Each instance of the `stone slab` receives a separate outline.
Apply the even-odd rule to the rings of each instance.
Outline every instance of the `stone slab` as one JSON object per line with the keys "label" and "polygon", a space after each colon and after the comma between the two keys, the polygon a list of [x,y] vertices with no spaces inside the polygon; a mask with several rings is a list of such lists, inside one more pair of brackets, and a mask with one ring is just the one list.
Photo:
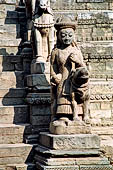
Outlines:
{"label": "stone slab", "polygon": [[6,97],[9,98],[19,98],[26,97],[26,95],[27,93],[25,88],[17,88],[3,89],[4,88],[0,89],[0,98]]}
{"label": "stone slab", "polygon": [[89,165],[84,166],[86,165],[81,165],[80,168],[80,170],[112,170],[113,169],[112,165],[95,165],[87,166]]}
{"label": "stone slab", "polygon": [[72,166],[68,166],[70,167],[66,166],[47,166],[40,164],[42,163],[36,162],[36,166],[38,169],[39,170],[79,170],[79,166],[76,165]]}
{"label": "stone slab", "polygon": [[99,149],[80,149],[66,150],[56,150],[50,149],[46,147],[42,146],[38,144],[35,150],[36,150],[37,153],[46,154],[44,155],[48,154],[46,155],[57,156],[62,156],[66,155],[71,156],[79,156],[77,155],[81,156],[79,155],[83,156],[98,155],[100,154]]}
{"label": "stone slab", "polygon": [[36,155],[35,158],[36,162],[39,162],[45,165],[50,166],[64,166],[68,165],[66,166],[73,165],[109,165],[110,163],[110,161],[108,161],[108,158],[102,157],[87,157],[85,158],[83,157],[77,158],[76,157],[72,158],[68,157],[64,158],[66,157],[62,158],[64,157],[60,158],[62,157],[58,158],[45,158],[44,156]]}
{"label": "stone slab", "polygon": [[26,159],[27,161],[28,156],[30,153],[33,147],[34,146],[27,144],[22,144],[24,143],[20,144],[0,144],[0,165],[12,164],[12,159],[14,164],[18,164],[21,163],[19,164],[25,163]]}
{"label": "stone slab", "polygon": [[41,132],[40,135],[40,139],[39,137],[40,144],[41,144],[49,148],[57,150],[65,150],[82,149],[86,149],[84,150],[93,149],[99,149],[100,147],[100,140],[99,136],[91,134],[84,134],[68,135],[55,135],[47,133]]}
{"label": "stone slab", "polygon": [[28,125],[22,125],[8,124],[0,124],[0,144],[11,144],[22,143],[23,141],[23,136],[25,133],[25,129],[26,129]]}
{"label": "stone slab", "polygon": [[9,98],[5,97],[7,98],[3,97],[5,98],[0,98],[0,106],[10,106],[21,105],[25,105],[26,103],[24,98]]}
{"label": "stone slab", "polygon": [[46,87],[50,86],[50,74],[33,74],[28,76],[27,77],[27,85],[30,87],[38,86],[42,86]]}
{"label": "stone slab", "polygon": [[15,123],[28,123],[29,121],[29,115],[28,106],[26,105],[18,105],[16,106],[0,106],[0,123],[10,123],[8,124]]}

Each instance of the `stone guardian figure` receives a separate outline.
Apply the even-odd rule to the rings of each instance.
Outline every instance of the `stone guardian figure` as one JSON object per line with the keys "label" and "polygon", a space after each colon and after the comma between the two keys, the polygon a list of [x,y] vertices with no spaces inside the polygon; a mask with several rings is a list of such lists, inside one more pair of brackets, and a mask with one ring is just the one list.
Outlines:
{"label": "stone guardian figure", "polygon": [[[71,18],[64,17],[60,17],[57,21],[55,25],[55,27],[57,31],[57,42],[56,46],[53,50],[51,56],[50,63],[51,61],[51,81],[52,89],[51,87],[52,105],[52,121],[50,127],[50,132],[54,133],[55,129],[53,128],[60,126],[63,122],[65,126],[71,124],[69,123],[77,122],[73,124],[81,124],[85,124],[82,122],[88,122],[89,118],[88,112],[89,94],[89,74],[85,64],[83,60],[83,57],[81,52],[78,46],[75,41],[75,34],[76,24],[69,19]],[[79,114],[77,105],[82,103],[83,105],[83,121],[80,121],[78,114]],[[69,133],[73,133],[76,131],[73,131]],[[59,134],[61,132],[55,132]],[[64,131],[61,133],[65,133]]]}
{"label": "stone guardian figure", "polygon": [[43,57],[46,62],[48,58],[49,57],[54,46],[54,24],[52,11],[50,7],[50,3],[49,0],[32,0],[32,18],[33,26],[32,33],[32,37],[34,44],[35,48],[34,49],[34,53],[36,57],[41,56]]}

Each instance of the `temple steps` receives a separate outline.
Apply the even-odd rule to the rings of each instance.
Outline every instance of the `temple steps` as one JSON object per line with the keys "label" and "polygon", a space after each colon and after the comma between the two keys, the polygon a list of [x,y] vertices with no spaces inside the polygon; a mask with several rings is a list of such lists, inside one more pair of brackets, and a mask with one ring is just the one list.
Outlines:
{"label": "temple steps", "polygon": [[17,144],[0,144],[0,165],[4,165],[7,166],[7,164],[22,164],[26,162],[29,162],[30,161],[29,158],[32,153],[33,146],[29,144],[19,143],[15,143]]}
{"label": "temple steps", "polygon": [[29,132],[29,124],[19,124],[21,125],[17,124],[19,125],[13,124],[0,124],[0,144],[11,144],[22,143],[24,140],[24,135],[28,134]]}
{"label": "temple steps", "polygon": [[[0,124],[10,124],[17,123],[15,124],[22,123],[28,123],[29,121],[29,110],[27,105],[15,105],[11,106],[7,105],[9,106],[0,106]],[[12,100],[11,98],[10,100]]]}

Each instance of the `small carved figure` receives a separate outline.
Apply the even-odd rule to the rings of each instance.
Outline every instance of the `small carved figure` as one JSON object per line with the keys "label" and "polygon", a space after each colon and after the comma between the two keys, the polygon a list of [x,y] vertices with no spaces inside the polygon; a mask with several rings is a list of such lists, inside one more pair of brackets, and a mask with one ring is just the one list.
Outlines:
{"label": "small carved figure", "polygon": [[57,44],[55,48],[53,49],[50,62],[51,62],[51,82],[52,86],[51,90],[52,102],[52,122],[54,122],[58,125],[58,120],[63,120],[63,119],[67,121],[67,117],[68,118],[73,121],[80,121],[78,114],[80,114],[78,112],[77,105],[82,103],[83,105],[83,110],[84,114],[83,119],[86,123],[89,119],[88,113],[89,91],[89,74],[85,64],[83,61],[83,57],[81,52],[78,46],[75,42],[75,34],[76,24],[66,17],[62,17],[57,20],[55,27],[57,31]]}
{"label": "small carved figure", "polygon": [[32,33],[34,45],[33,48],[35,45],[34,53],[36,57],[40,56],[44,57],[45,61],[46,61],[52,50],[54,46],[54,24],[52,11],[50,7],[50,3],[49,0],[32,0],[32,18],[33,26]]}

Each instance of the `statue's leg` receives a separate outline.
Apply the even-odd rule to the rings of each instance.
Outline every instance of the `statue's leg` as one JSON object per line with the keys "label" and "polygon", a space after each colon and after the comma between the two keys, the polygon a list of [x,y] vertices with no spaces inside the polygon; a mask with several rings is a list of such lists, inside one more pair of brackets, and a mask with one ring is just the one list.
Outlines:
{"label": "statue's leg", "polygon": [[78,114],[77,103],[75,100],[75,95],[73,91],[72,93],[72,102],[73,116],[73,120],[79,120]]}
{"label": "statue's leg", "polygon": [[89,99],[85,100],[84,99],[83,108],[83,119],[85,123],[89,123]]}
{"label": "statue's leg", "polygon": [[35,41],[36,53],[37,56],[42,56],[42,37],[40,32],[36,27],[34,30]]}

